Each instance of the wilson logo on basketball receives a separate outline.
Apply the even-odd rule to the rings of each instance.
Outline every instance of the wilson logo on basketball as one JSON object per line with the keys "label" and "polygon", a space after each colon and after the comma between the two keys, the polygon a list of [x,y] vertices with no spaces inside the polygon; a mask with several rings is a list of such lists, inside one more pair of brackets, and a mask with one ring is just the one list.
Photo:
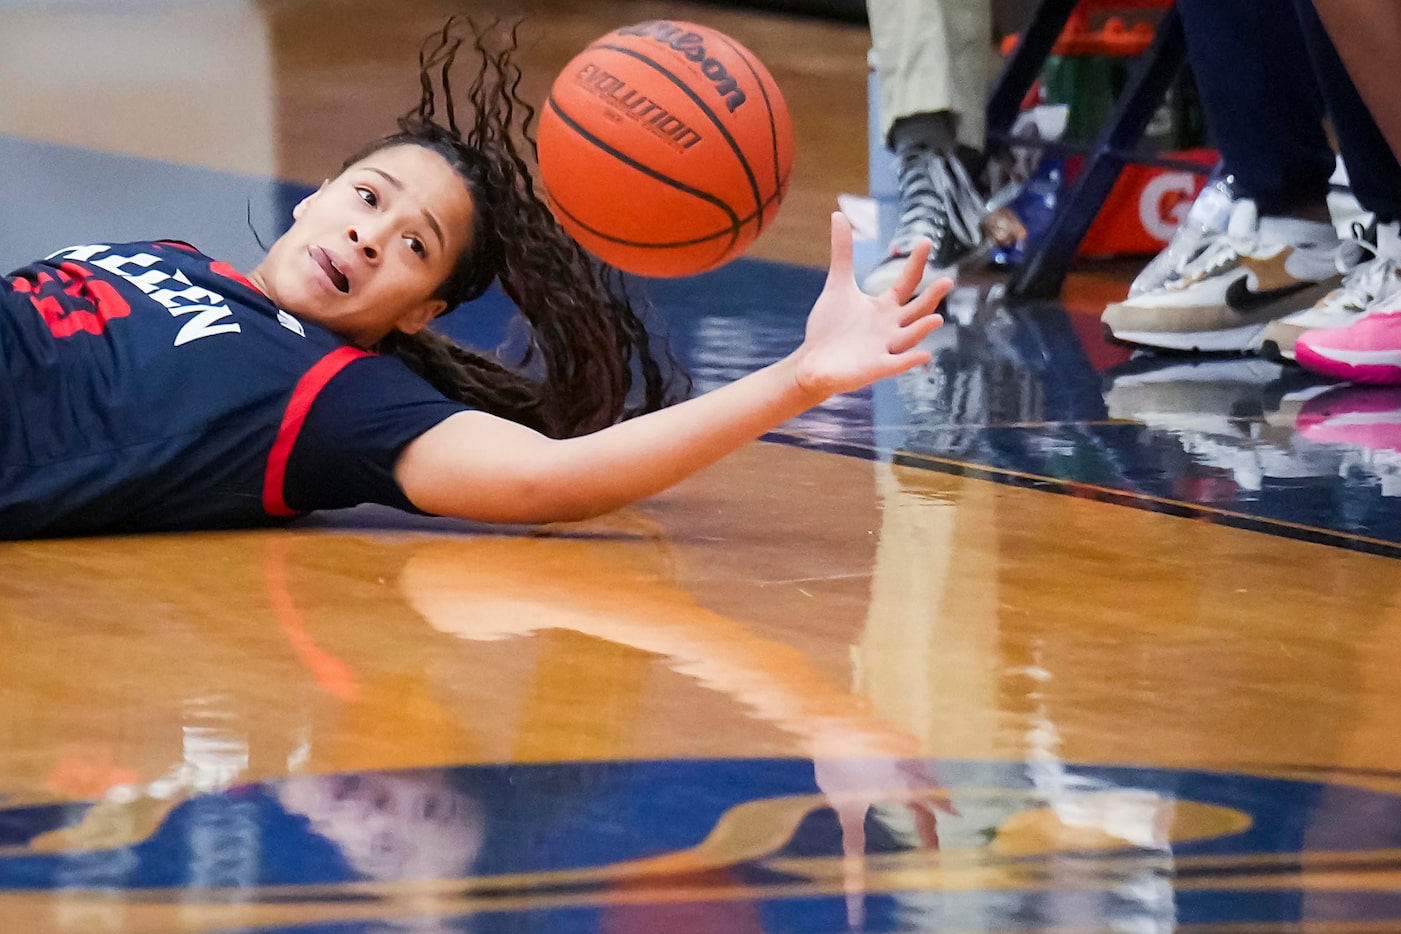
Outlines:
{"label": "wilson logo on basketball", "polygon": [[675,144],[682,149],[688,149],[701,141],[702,136],[679,118],[638,90],[629,87],[625,81],[591,63],[586,63],[577,74],[578,81],[593,93],[607,101],[613,109],[643,124],[658,136]]}
{"label": "wilson logo on basketball", "polygon": [[680,53],[691,61],[699,64],[702,74],[713,83],[720,96],[724,98],[727,109],[732,113],[738,110],[746,101],[746,94],[739,89],[737,81],[730,75],[724,63],[707,55],[703,37],[695,32],[686,31],[674,23],[666,21],[650,21],[619,29],[616,34],[624,36],[650,37]]}

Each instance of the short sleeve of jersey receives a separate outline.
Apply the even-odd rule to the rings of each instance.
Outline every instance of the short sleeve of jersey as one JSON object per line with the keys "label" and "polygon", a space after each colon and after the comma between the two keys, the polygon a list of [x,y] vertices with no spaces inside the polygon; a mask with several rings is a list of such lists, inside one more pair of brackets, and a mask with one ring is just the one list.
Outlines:
{"label": "short sleeve of jersey", "polygon": [[310,407],[289,460],[284,490],[286,503],[297,512],[350,507],[364,503],[376,503],[416,512],[393,477],[395,463],[406,445],[453,414],[468,410],[466,406],[449,400],[395,358],[372,355],[352,362],[327,383]]}

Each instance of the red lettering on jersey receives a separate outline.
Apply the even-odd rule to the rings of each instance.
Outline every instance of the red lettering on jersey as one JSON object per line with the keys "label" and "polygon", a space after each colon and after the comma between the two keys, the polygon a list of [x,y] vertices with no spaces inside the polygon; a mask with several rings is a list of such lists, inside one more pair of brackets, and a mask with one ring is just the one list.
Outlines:
{"label": "red lettering on jersey", "polygon": [[81,332],[97,335],[103,333],[109,320],[127,317],[131,312],[130,306],[111,284],[102,279],[92,277],[92,272],[74,263],[64,262],[56,270],[39,272],[32,278],[17,278],[13,283],[16,292],[26,294],[55,337],[65,338]]}

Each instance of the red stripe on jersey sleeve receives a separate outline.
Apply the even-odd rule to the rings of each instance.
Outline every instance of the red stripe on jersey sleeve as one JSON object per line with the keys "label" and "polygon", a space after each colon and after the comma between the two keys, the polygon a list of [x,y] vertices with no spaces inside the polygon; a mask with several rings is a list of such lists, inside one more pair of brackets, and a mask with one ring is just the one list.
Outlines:
{"label": "red stripe on jersey sleeve", "polygon": [[211,271],[227,279],[237,282],[260,295],[264,295],[263,291],[249,279],[227,263],[222,261],[213,261],[210,265]]}
{"label": "red stripe on jersey sleeve", "polygon": [[270,516],[291,517],[297,513],[286,504],[284,486],[290,457],[311,406],[324,387],[350,363],[371,354],[357,347],[345,346],[329,353],[314,365],[299,381],[292,394],[267,463],[263,496],[264,509]]}

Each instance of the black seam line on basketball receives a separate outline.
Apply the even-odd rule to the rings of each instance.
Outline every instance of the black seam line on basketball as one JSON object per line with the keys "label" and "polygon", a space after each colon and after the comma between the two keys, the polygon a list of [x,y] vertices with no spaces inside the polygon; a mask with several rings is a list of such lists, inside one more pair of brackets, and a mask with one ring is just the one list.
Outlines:
{"label": "black seam line on basketball", "polygon": [[[763,200],[754,172],[742,150],[727,128],[714,112],[691,88],[659,62],[643,54],[626,47],[609,44],[594,47],[614,51],[640,61],[657,71],[674,84],[696,104],[725,139],[747,176],[758,213],[762,218]],[[762,219],[760,225],[762,230]]]}
{"label": "black seam line on basketball", "polygon": [[[615,244],[639,248],[660,249],[700,245],[727,235],[731,235],[731,242],[726,248],[726,252],[733,247],[736,228],[732,227],[686,241],[654,242],[632,241],[611,235],[595,229],[571,212],[553,195],[549,195],[553,206],[566,215],[580,228],[599,238]],[[739,230],[757,215],[751,214],[739,220]],[[764,208],[777,201],[780,196],[776,193],[765,202]]]}
{"label": "black seam line on basketball", "polygon": [[[756,68],[751,56],[745,54],[744,50],[725,36],[719,34],[717,38],[739,57],[750,71],[765,101],[771,140],[774,178],[781,192],[782,186],[779,178],[780,174],[777,132],[772,102],[768,94],[764,81]],[[761,232],[763,224],[762,216],[758,225]]]}
{"label": "black seam line on basketball", "polygon": [[684,241],[658,242],[637,241],[625,239],[596,229],[590,226],[573,213],[552,194],[550,199],[553,206],[567,217],[581,229],[598,238],[614,244],[631,247],[649,249],[666,249],[702,245],[729,234],[732,242],[726,247],[727,251],[733,248],[735,240],[734,227],[698,238]]}
{"label": "black seam line on basketball", "polygon": [[[726,213],[732,219],[731,248],[737,241],[742,225],[736,212],[727,204],[716,196],[692,187],[662,174],[651,168],[638,162],[595,136],[564,112],[552,95],[547,100],[552,111],[567,125],[584,139],[620,161],[663,183],[714,205]],[[558,198],[554,201],[559,204]]]}

